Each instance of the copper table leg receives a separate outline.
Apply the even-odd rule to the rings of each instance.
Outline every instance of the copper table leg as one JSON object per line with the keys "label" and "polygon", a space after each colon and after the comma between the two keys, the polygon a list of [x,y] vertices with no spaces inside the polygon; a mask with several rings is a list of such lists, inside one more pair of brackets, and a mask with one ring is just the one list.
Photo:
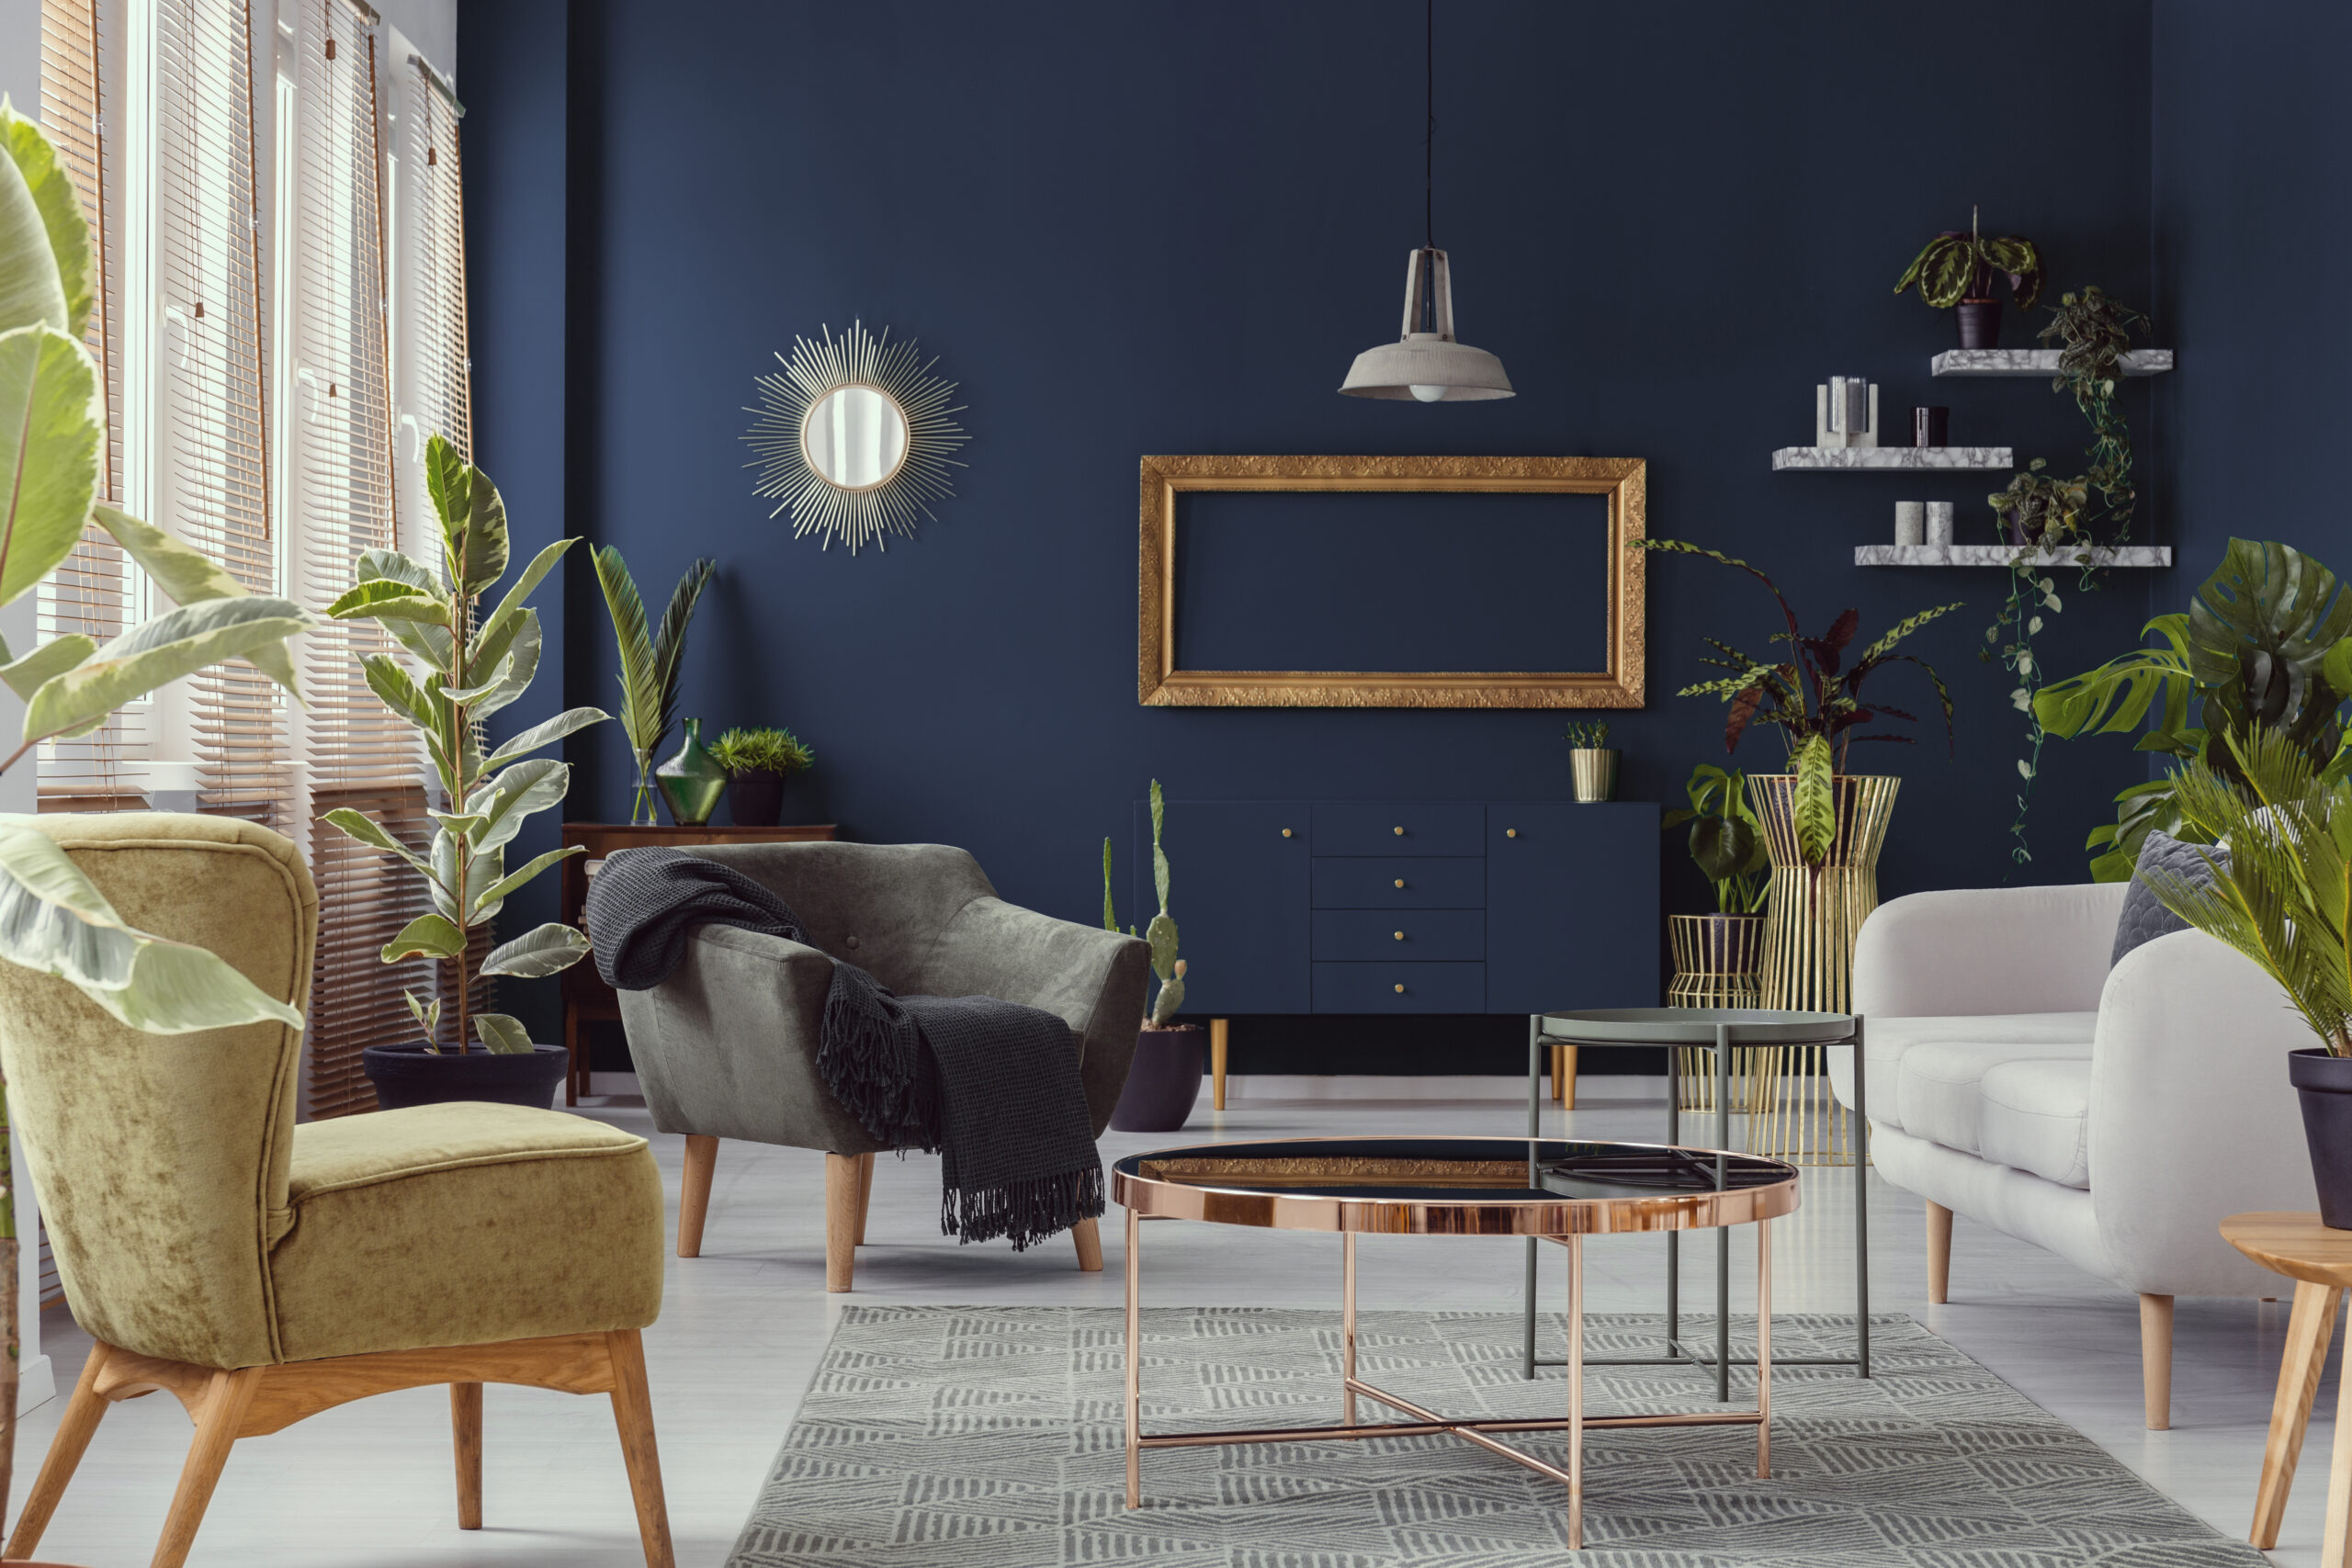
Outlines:
{"label": "copper table leg", "polygon": [[1125,1270],[1125,1426],[1126,1506],[1131,1509],[1140,1507],[1140,1451],[1139,1212],[1131,1207],[1126,1212]]}

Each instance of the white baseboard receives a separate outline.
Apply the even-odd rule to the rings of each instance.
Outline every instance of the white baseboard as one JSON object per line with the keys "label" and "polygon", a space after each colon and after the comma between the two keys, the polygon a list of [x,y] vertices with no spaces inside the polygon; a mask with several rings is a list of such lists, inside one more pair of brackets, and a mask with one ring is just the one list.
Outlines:
{"label": "white baseboard", "polygon": [[[1396,1100],[1425,1101],[1496,1100],[1524,1102],[1528,1080],[1522,1076],[1480,1075],[1383,1076],[1370,1075],[1228,1075],[1227,1100]],[[1665,1096],[1664,1076],[1586,1074],[1576,1079],[1579,1101],[1661,1101]],[[1211,1093],[1204,1078],[1204,1098]],[[1548,1077],[1542,1087],[1549,1094]]]}
{"label": "white baseboard", "polygon": [[19,1368],[18,1415],[22,1415],[53,1398],[57,1393],[51,1357],[42,1354],[22,1363]]}

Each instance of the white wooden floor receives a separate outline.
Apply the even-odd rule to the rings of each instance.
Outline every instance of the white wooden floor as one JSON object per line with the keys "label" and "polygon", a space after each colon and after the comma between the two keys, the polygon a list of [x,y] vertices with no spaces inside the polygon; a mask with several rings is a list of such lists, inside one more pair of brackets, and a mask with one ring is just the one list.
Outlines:
{"label": "white wooden floor", "polygon": [[[1104,1220],[1105,1271],[1082,1276],[1063,1239],[1018,1257],[1001,1245],[962,1248],[939,1235],[936,1162],[881,1160],[854,1297],[823,1292],[820,1155],[723,1145],[703,1258],[671,1261],[665,1308],[646,1346],[679,1563],[706,1568],[723,1562],[843,1303],[1119,1304],[1123,1258],[1118,1210]],[[461,1533],[456,1527],[446,1394],[434,1388],[359,1402],[237,1448],[190,1561],[227,1568],[464,1568],[474,1565],[616,1568],[642,1562],[606,1401],[494,1387],[487,1393],[486,1529]],[[1873,1180],[1871,1224],[1874,1307],[1911,1313],[2224,1531],[2240,1536],[2248,1523],[2287,1306],[2185,1299],[2178,1306],[2173,1431],[2142,1429],[2135,1301],[2042,1252],[1959,1223],[1949,1306],[1926,1305],[1919,1201]],[[190,1427],[165,1395],[116,1405],[98,1433],[40,1555],[92,1568],[146,1562],[172,1491]],[[1338,1306],[1338,1240],[1165,1223],[1145,1229],[1147,1303]],[[1109,1157],[1184,1140],[1368,1132],[1510,1134],[1523,1129],[1524,1110],[1504,1102],[1249,1101],[1213,1116],[1205,1102],[1183,1135],[1109,1135]],[[1368,1237],[1362,1245],[1363,1305],[1517,1309],[1523,1257],[1516,1242]],[[1848,1311],[1852,1282],[1850,1171],[1811,1176],[1804,1210],[1776,1228],[1776,1311]],[[1593,1241],[1590,1310],[1658,1310],[1663,1248],[1651,1237]],[[2298,1568],[2317,1564],[2335,1379],[2330,1373],[2276,1561]],[[1588,1102],[1571,1120],[1581,1135],[1655,1138],[1661,1105]],[[46,1449],[62,1398],[28,1416],[20,1427],[15,1505]],[[62,1388],[70,1388],[88,1343],[56,1308],[43,1329]],[[1706,1246],[1685,1249],[1692,1304],[1707,1301]],[[682,1141],[654,1136],[674,1212]],[[1735,1250],[1735,1303],[1752,1296],[1752,1250]],[[650,1134],[643,1110],[617,1103],[593,1113]]]}

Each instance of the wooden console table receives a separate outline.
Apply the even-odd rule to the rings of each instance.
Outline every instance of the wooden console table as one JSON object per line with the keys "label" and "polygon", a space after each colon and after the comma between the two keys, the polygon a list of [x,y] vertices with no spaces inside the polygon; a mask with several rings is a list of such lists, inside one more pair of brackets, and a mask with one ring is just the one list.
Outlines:
{"label": "wooden console table", "polygon": [[[561,847],[583,846],[588,852],[562,862],[561,919],[577,927],[582,923],[589,879],[605,856],[621,850],[638,848],[684,848],[719,844],[832,841],[838,834],[834,824],[747,827],[727,826],[681,827],[567,822],[561,827]],[[591,1021],[617,1021],[620,1015],[616,994],[603,982],[593,963],[579,964],[563,972],[564,1043],[571,1056],[564,1101],[573,1106],[589,1089],[590,1067],[581,1036],[581,1023]]]}

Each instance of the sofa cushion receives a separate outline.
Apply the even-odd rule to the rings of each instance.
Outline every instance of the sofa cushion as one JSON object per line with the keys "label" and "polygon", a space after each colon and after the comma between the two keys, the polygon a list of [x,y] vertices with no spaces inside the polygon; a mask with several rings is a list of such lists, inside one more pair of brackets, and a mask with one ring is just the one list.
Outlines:
{"label": "sofa cushion", "polygon": [[1903,1131],[1961,1152],[1981,1155],[1982,1084],[1986,1072],[2007,1063],[2076,1056],[2087,1066],[2092,1046],[2086,1042],[2077,1045],[2040,1043],[1976,1040],[1939,1042],[1917,1045],[1904,1055],[1897,1074],[1895,1097]]}
{"label": "sofa cushion", "polygon": [[[2038,1050],[2028,1055],[2041,1056],[2086,1055],[2098,1021],[2096,1011],[1935,1017],[1871,1017],[1863,1021],[1871,1119],[1879,1124],[1904,1129],[1897,1092],[1900,1063],[1915,1046],[1939,1042],[2013,1043],[2081,1049]],[[1851,1048],[1835,1046],[1828,1051],[1828,1070],[1833,1089],[1842,1104],[1853,1104]]]}
{"label": "sofa cushion", "polygon": [[1986,1068],[1981,1081],[1979,1123],[1980,1153],[1984,1159],[2075,1189],[2089,1190],[2087,1113],[2093,1067],[2086,1058],[2012,1060]]}
{"label": "sofa cushion", "polygon": [[2188,924],[2162,902],[2143,878],[2152,870],[2197,886],[2210,886],[2214,879],[2214,863],[2228,866],[2228,849],[2183,842],[2158,829],[2151,829],[2144,839],[2119,918],[2109,966],[2138,946],[2154,938],[2188,929]]}

